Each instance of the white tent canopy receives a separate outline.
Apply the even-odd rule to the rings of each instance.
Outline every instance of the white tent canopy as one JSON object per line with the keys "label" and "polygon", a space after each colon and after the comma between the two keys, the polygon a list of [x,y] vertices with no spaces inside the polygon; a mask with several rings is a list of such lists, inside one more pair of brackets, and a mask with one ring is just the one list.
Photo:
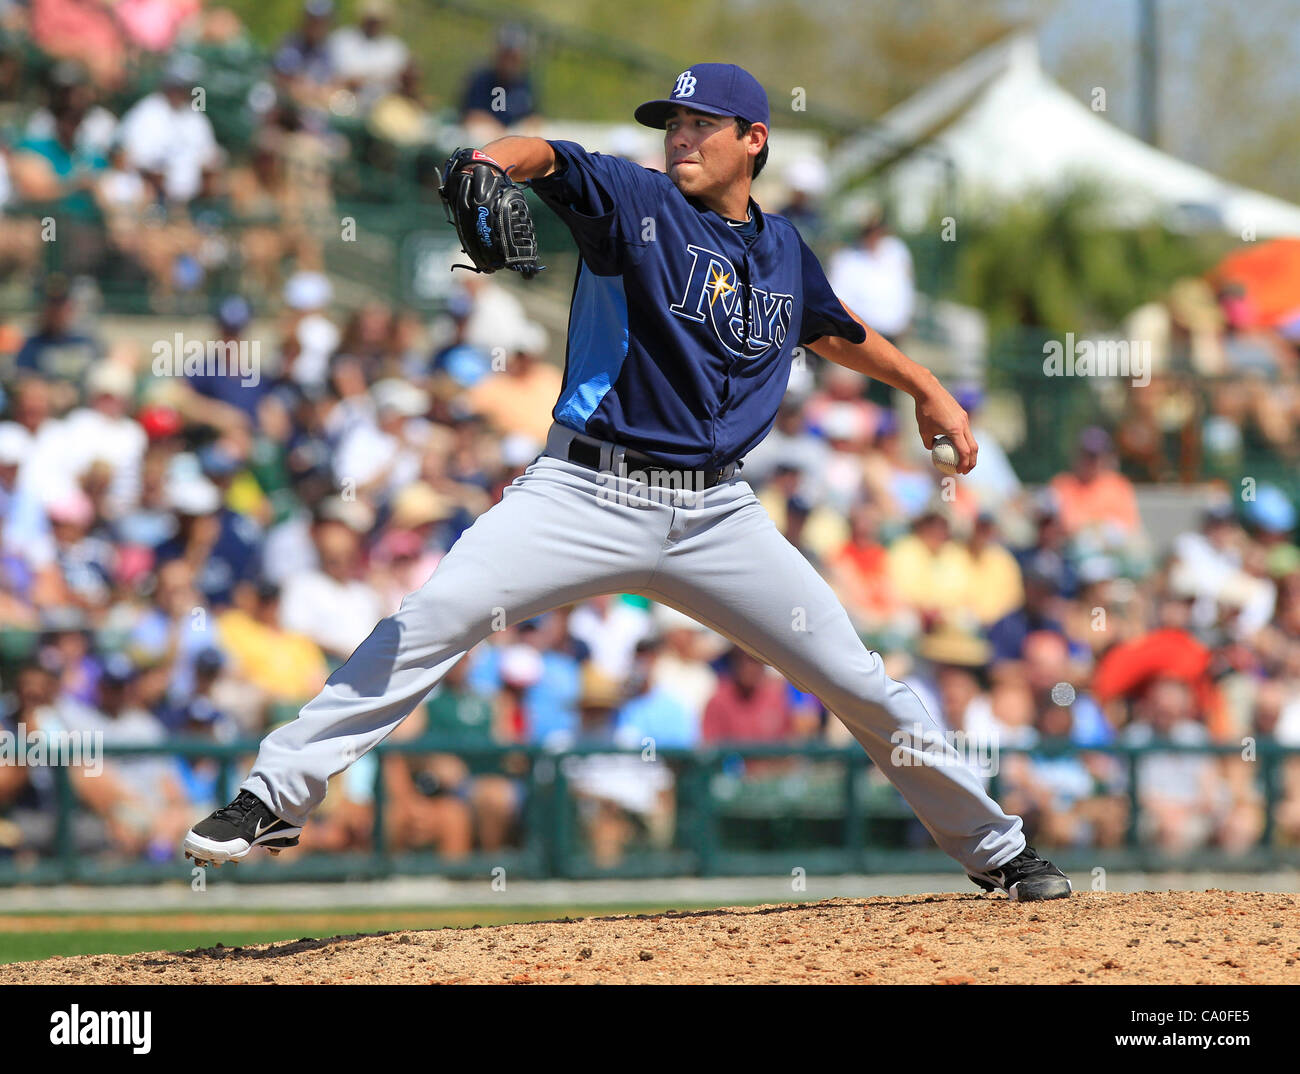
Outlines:
{"label": "white tent canopy", "polygon": [[1114,126],[1099,112],[1072,97],[1043,72],[1033,36],[1017,35],[985,50],[887,113],[872,130],[845,142],[830,159],[833,180],[842,181],[897,154],[899,147],[921,146],[925,152],[907,154],[888,169],[888,180],[901,227],[920,228],[943,189],[945,157],[954,167],[961,197],[1010,199],[1037,190],[1055,190],[1076,179],[1088,179],[1105,187],[1114,220],[1130,224],[1158,217],[1176,227],[1220,230],[1250,237],[1300,236],[1300,206],[1228,182],[1152,147]]}

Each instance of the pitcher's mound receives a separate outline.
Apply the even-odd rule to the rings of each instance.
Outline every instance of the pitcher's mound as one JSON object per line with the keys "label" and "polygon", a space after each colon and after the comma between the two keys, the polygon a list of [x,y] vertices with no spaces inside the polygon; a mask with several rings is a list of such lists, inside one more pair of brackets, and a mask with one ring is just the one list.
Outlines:
{"label": "pitcher's mound", "polygon": [[1080,893],[1065,901],[1017,904],[998,896],[954,895],[907,896],[554,921],[491,927],[345,936],[255,946],[117,956],[97,955],[0,966],[0,983],[665,983],[1171,983],[1284,983],[1300,979],[1300,900],[1291,895],[1213,891],[1128,894]]}

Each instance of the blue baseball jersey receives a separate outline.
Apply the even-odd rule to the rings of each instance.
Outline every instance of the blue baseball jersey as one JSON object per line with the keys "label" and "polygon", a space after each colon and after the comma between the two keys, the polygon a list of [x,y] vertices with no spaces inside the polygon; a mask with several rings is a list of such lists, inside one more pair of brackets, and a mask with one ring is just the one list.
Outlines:
{"label": "blue baseball jersey", "polygon": [[552,141],[557,171],[529,184],[569,227],[581,255],[571,307],[563,386],[552,416],[566,427],[643,452],[668,466],[715,469],[741,458],[769,433],[788,383],[794,348],[829,334],[862,343],[866,334],[834,294],[817,259],[788,220],[749,204],[755,228],[736,228],[700,202],[682,194],[666,174],[565,141]]}

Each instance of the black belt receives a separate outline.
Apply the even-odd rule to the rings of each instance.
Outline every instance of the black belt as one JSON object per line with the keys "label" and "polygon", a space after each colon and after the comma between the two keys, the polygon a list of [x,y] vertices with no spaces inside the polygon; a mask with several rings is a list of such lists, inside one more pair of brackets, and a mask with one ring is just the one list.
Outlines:
{"label": "black belt", "polygon": [[[646,483],[663,487],[673,487],[672,478],[691,482],[687,487],[696,491],[713,487],[734,474],[733,466],[717,470],[684,470],[665,466],[646,455],[626,448],[622,456],[623,471],[619,476],[630,477],[634,470],[640,478],[642,474]],[[601,445],[574,438],[570,441],[567,451],[568,461],[601,472]],[[686,474],[696,475],[688,480]]]}

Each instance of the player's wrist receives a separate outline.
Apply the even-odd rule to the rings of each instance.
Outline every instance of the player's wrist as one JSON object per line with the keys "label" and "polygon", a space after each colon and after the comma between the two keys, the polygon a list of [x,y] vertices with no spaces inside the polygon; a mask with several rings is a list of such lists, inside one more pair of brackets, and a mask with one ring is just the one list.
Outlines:
{"label": "player's wrist", "polygon": [[907,384],[902,385],[903,390],[907,392],[916,402],[924,402],[947,393],[939,380],[930,370],[918,365],[912,373]]}

